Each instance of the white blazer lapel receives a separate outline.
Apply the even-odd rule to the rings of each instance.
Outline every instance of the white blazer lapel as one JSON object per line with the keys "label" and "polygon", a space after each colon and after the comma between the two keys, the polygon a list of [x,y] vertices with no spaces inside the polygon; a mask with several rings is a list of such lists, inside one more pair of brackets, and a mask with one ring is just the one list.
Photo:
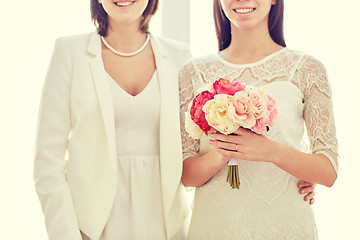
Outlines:
{"label": "white blazer lapel", "polygon": [[95,56],[91,59],[90,64],[91,71],[93,76],[94,84],[97,94],[100,107],[104,122],[104,125],[107,137],[107,143],[109,147],[111,162],[113,169],[116,169],[116,153],[114,113],[113,103],[111,97],[111,93],[108,86],[106,79],[105,71],[102,58],[101,46],[101,42],[100,37],[97,33],[94,33],[91,38],[88,49],[88,52]]}
{"label": "white blazer lapel", "polygon": [[151,36],[151,42],[154,53],[159,80],[161,100],[160,115],[160,158],[161,178],[165,221],[169,218],[169,213],[172,203],[180,182],[181,177],[182,161],[181,134],[180,130],[179,109],[178,69],[178,66],[175,66],[169,61],[167,53],[159,41],[153,36]]}

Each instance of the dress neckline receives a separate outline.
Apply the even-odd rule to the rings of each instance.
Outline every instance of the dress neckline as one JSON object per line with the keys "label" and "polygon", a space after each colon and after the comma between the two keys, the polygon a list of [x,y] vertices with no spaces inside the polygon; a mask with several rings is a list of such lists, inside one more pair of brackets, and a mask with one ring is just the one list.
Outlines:
{"label": "dress neckline", "polygon": [[227,65],[235,67],[251,67],[262,64],[263,63],[276,56],[282,53],[287,50],[287,47],[284,47],[272,53],[262,59],[255,62],[244,64],[239,64],[233,63],[229,61],[224,59],[220,54],[220,52],[218,52],[216,53],[216,57],[220,59],[221,62]]}
{"label": "dress neckline", "polygon": [[150,80],[144,88],[138,94],[134,95],[131,94],[125,90],[111,77],[109,73],[105,71],[108,78],[115,86],[116,89],[118,89],[126,95],[133,99],[139,98],[139,97],[145,93],[150,86],[154,80],[157,76],[157,70],[156,68]]}

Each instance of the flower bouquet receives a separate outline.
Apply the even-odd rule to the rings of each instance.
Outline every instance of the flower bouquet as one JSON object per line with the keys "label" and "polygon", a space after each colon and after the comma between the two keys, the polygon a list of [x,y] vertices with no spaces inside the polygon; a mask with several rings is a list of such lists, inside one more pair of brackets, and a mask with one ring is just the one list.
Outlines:
{"label": "flower bouquet", "polygon": [[[220,78],[220,79],[208,85],[206,89],[200,92],[192,101],[186,115],[185,129],[193,139],[199,139],[203,133],[207,134],[212,129],[226,135],[234,133],[240,127],[249,129],[258,134],[260,134],[266,130],[269,131],[269,127],[275,123],[277,112],[274,99],[261,88],[247,86],[238,80],[231,82],[227,79]],[[238,169],[238,159],[232,158],[228,163],[228,172],[226,180],[232,188],[239,188],[240,183]]]}

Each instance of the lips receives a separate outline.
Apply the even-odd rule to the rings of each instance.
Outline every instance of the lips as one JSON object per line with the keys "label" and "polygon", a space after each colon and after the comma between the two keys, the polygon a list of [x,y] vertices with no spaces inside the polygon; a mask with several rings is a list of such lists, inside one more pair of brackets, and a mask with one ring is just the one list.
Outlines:
{"label": "lips", "polygon": [[115,5],[119,7],[127,7],[133,4],[135,1],[117,1],[113,3],[115,4]]}
{"label": "lips", "polygon": [[233,10],[237,13],[244,14],[245,14],[249,13],[254,12],[256,8],[245,7],[243,8],[237,8]]}

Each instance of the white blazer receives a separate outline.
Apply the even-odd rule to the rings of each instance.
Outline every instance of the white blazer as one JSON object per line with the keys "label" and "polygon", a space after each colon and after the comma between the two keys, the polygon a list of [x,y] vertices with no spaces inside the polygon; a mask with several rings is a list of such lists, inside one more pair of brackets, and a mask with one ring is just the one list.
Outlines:
{"label": "white blazer", "polygon": [[[117,166],[113,104],[105,73],[102,57],[100,36],[96,33],[57,39],[44,86],[40,108],[38,123],[35,156],[34,175],[35,187],[39,197],[45,218],[49,239],[54,240],[81,240],[80,230],[92,239],[97,240],[101,235],[112,208],[115,195],[117,180]],[[190,206],[185,198],[186,192],[181,182],[182,164],[182,154],[179,111],[178,72],[181,66],[192,57],[187,46],[168,39],[159,38],[152,35],[150,40],[154,53],[159,80],[161,99],[160,128],[160,162],[163,205],[167,235],[169,239],[177,232],[190,211]]]}

